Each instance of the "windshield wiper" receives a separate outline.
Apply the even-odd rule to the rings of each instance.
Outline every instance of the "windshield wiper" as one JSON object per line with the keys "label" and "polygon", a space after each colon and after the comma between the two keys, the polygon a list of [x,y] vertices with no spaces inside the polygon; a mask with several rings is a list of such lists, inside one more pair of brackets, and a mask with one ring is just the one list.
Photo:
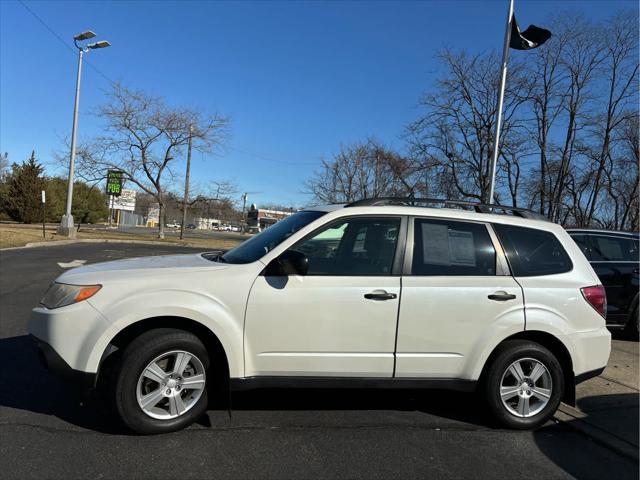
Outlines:
{"label": "windshield wiper", "polygon": [[206,259],[210,261],[222,263],[227,263],[227,259],[224,259],[223,254],[220,252],[206,252],[208,253],[203,253],[201,256]]}

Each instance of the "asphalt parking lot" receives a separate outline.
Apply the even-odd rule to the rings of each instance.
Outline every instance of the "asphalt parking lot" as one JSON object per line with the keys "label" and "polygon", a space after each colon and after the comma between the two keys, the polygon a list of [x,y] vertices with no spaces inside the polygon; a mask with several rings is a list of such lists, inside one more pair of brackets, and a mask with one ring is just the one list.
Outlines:
{"label": "asphalt parking lot", "polygon": [[50,283],[64,269],[57,264],[84,259],[87,263],[136,256],[195,252],[203,250],[164,245],[78,244],[1,251],[0,258],[0,470],[3,478],[236,478],[517,478],[535,479],[576,478],[638,479],[638,464],[564,425],[552,423],[534,432],[495,429],[474,395],[433,391],[322,391],[268,390],[233,394],[231,411],[211,409],[199,423],[184,431],[162,436],[139,437],[128,434],[95,398],[83,398],[49,374],[41,366],[26,334],[29,314]]}

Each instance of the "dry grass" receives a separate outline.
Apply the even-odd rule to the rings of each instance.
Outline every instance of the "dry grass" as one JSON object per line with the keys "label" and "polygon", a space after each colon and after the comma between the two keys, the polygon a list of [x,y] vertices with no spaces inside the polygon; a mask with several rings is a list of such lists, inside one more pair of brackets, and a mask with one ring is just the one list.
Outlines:
{"label": "dry grass", "polygon": [[[142,241],[157,241],[170,244],[181,244],[187,246],[203,247],[209,249],[228,249],[237,245],[240,241],[234,240],[206,239],[198,238],[189,238],[182,241],[174,237],[170,237],[163,240],[158,239],[151,235],[133,234],[108,230],[85,230],[82,228],[77,234],[77,239],[97,239],[118,240],[127,241],[131,240]],[[23,246],[28,243],[39,242],[53,242],[63,240],[67,240],[69,238],[57,235],[55,226],[47,226],[45,232],[45,237],[43,239],[42,226],[32,225],[0,224],[0,248]]]}

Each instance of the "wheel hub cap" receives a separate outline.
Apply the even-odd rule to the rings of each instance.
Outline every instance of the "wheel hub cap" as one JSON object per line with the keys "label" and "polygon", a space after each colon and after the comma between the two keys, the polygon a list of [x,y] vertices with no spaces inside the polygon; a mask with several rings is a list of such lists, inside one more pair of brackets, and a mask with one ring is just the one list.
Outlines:
{"label": "wheel hub cap", "polygon": [[174,388],[179,383],[175,380],[171,379],[169,379],[166,384],[166,386],[170,389]]}

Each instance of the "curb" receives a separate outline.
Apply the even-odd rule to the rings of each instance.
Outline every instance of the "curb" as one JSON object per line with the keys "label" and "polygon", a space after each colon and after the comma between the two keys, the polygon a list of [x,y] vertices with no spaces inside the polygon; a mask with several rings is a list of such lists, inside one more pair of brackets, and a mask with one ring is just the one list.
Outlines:
{"label": "curb", "polygon": [[203,248],[203,252],[207,250],[206,246],[190,243],[185,243],[144,240],[108,239],[79,239],[75,240],[63,240],[27,243],[27,244],[23,246],[2,248],[0,251],[7,251],[32,248],[57,246],[62,245],[67,245],[79,243],[109,243],[153,245],[176,246]]}
{"label": "curb", "polygon": [[575,431],[588,437],[595,442],[607,448],[636,462],[639,462],[639,451],[637,446],[589,422],[588,417],[585,413],[568,405],[562,403],[553,417],[560,423]]}

